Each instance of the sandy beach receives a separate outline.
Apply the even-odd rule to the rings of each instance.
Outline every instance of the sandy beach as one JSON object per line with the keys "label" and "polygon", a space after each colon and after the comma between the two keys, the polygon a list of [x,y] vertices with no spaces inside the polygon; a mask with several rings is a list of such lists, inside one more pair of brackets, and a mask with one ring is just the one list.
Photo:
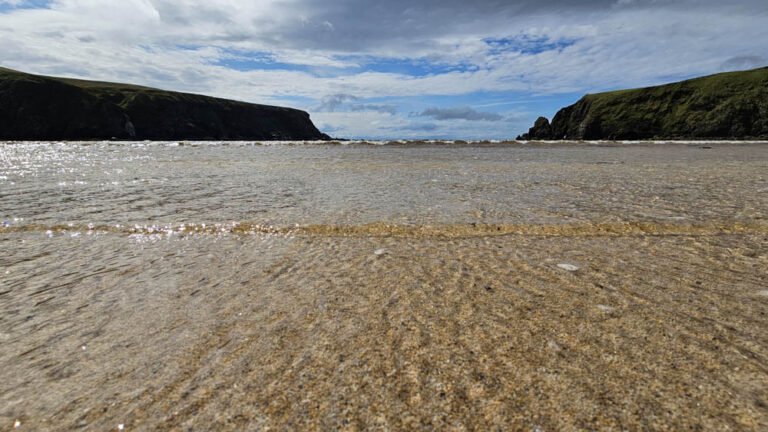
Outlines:
{"label": "sandy beach", "polygon": [[145,146],[141,144],[54,146],[3,144],[0,245],[0,426],[22,430],[376,430],[518,430],[522,431],[631,430],[766,430],[768,418],[768,146],[735,144],[606,147],[584,144],[572,147],[448,146]]}

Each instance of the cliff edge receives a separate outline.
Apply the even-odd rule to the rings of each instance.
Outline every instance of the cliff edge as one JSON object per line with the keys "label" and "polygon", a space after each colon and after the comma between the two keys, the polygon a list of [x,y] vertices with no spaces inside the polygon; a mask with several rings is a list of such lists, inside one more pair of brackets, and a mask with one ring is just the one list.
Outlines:
{"label": "cliff edge", "polygon": [[558,111],[550,124],[546,118],[540,117],[529,131],[517,138],[527,140],[630,140],[655,139],[768,139],[768,67],[753,70],[718,74],[660,86],[587,95],[574,104]]}
{"label": "cliff edge", "polygon": [[297,109],[247,103],[193,94],[174,92],[132,85],[41,76],[0,68],[0,140],[79,140],[102,139],[159,140],[322,140],[330,138],[318,130],[311,121],[308,113]]}

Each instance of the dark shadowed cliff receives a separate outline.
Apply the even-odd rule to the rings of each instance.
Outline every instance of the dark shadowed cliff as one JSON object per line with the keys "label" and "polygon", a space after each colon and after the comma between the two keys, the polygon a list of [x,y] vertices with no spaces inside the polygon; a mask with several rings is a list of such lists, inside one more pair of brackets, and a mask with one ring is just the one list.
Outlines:
{"label": "dark shadowed cliff", "polygon": [[39,76],[0,68],[0,140],[64,140],[97,139],[178,140],[320,140],[330,138],[315,127],[306,112],[295,109],[247,103],[192,94],[173,92],[139,86]]}
{"label": "dark shadowed cliff", "polygon": [[527,133],[518,139],[536,139],[559,140],[563,139],[588,140],[606,139],[613,140],[658,139],[730,139],[768,138],[768,67],[747,71],[724,73],[661,86],[586,95],[575,104],[560,110],[553,119],[551,124],[542,116]]}

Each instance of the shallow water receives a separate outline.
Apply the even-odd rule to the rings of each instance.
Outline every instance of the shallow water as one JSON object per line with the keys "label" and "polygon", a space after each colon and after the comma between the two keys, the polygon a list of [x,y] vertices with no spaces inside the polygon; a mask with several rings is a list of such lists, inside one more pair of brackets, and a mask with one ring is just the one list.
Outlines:
{"label": "shallow water", "polygon": [[0,146],[0,182],[0,218],[14,226],[21,217],[25,224],[161,225],[187,223],[220,223],[241,222],[285,226],[294,224],[437,223],[535,223],[696,220],[750,221],[763,216],[768,200],[766,144],[710,144],[713,149],[702,149],[703,144],[624,146],[587,145],[573,146],[456,145],[382,146],[360,145],[249,145],[245,143],[193,143],[183,146],[173,143],[23,143]]}
{"label": "shallow water", "polygon": [[640,429],[768,429],[768,275],[768,143],[472,143],[370,144],[322,145],[314,143],[0,143],[0,421],[3,429],[17,422],[26,430],[110,430],[121,424],[128,430],[349,429],[521,430]]}

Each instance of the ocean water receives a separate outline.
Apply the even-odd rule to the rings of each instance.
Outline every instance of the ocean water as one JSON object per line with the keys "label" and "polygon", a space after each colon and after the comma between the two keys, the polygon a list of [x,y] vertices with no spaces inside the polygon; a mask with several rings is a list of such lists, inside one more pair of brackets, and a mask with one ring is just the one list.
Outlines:
{"label": "ocean water", "polygon": [[172,430],[345,429],[349,430],[630,429],[686,428],[759,430],[768,426],[768,274],[768,143],[647,142],[643,143],[369,142],[323,143],[183,142],[0,142],[0,395],[0,426],[42,430]]}
{"label": "ocean water", "polygon": [[624,144],[527,146],[504,144],[351,145],[219,143],[95,143],[19,143],[0,146],[2,193],[0,200],[0,219],[11,227],[72,225],[123,226],[177,226],[181,224],[263,224],[287,227],[297,224],[334,224],[527,223],[699,220],[750,221],[765,215],[765,144],[717,144],[711,149],[702,149],[707,143],[628,145]]}

